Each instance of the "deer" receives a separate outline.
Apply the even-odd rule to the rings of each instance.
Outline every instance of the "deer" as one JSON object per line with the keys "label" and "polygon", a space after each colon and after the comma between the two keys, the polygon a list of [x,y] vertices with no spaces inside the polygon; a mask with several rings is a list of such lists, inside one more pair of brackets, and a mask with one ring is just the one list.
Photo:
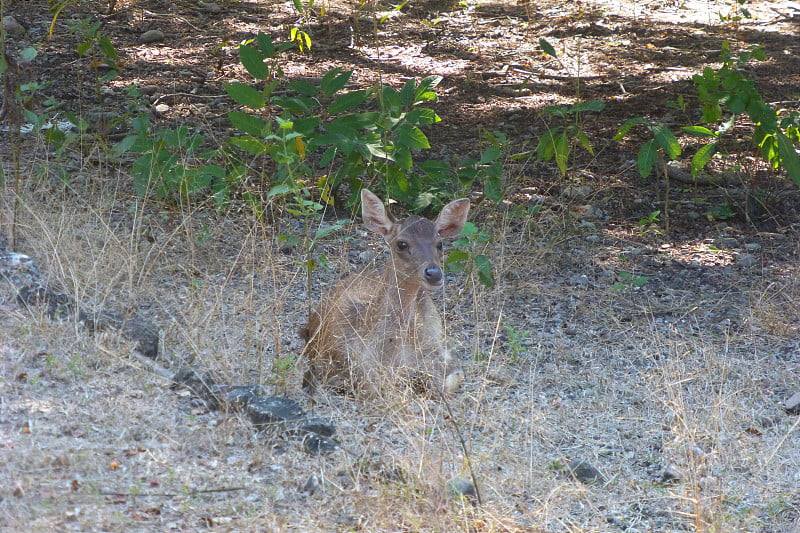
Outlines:
{"label": "deer", "polygon": [[303,378],[303,389],[312,395],[320,384],[336,391],[364,391],[375,393],[403,384],[410,385],[414,391],[449,395],[457,390],[463,379],[463,373],[456,358],[449,353],[441,317],[430,294],[443,288],[443,240],[458,237],[465,224],[470,206],[469,199],[454,200],[443,207],[434,222],[416,215],[397,221],[386,209],[378,196],[366,189],[361,189],[362,218],[368,229],[381,235],[390,248],[390,256],[380,271],[366,270],[340,280],[323,297],[317,308],[310,313],[307,328],[301,331],[307,342],[303,351],[306,368]]}

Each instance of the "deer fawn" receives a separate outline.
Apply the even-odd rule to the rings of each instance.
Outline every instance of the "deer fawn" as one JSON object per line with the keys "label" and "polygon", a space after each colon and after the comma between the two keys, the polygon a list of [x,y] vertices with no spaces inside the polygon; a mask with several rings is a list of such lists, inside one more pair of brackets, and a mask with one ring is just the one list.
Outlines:
{"label": "deer fawn", "polygon": [[361,189],[362,214],[366,227],[383,236],[391,250],[390,258],[380,272],[364,272],[341,280],[323,298],[318,308],[310,315],[307,328],[304,332],[307,343],[303,353],[308,366],[303,379],[303,388],[312,393],[318,383],[339,390],[350,388],[376,391],[408,380],[415,388],[450,393],[458,387],[463,377],[456,360],[448,353],[441,318],[429,293],[443,287],[442,256],[442,238],[457,238],[465,224],[470,205],[468,199],[455,200],[444,207],[435,222],[414,215],[397,222],[386,210],[380,199],[370,191]]}

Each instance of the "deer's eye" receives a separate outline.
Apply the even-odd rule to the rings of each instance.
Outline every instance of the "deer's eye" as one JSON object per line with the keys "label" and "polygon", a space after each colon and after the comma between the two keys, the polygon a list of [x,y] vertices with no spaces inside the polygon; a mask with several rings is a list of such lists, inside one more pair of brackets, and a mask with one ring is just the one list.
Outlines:
{"label": "deer's eye", "polygon": [[398,240],[400,241],[397,241],[396,246],[397,250],[402,251],[403,251],[407,250],[409,246],[407,242],[402,240]]}

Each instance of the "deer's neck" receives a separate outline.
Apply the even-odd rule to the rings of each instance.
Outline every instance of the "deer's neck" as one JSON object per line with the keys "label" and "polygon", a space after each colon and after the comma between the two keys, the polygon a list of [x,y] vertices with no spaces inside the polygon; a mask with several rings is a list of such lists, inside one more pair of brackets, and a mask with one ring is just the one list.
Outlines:
{"label": "deer's neck", "polygon": [[425,288],[416,280],[399,280],[395,270],[389,266],[387,266],[384,273],[384,289],[386,293],[384,296],[389,308],[389,312],[397,316],[402,324],[408,324],[413,320],[426,296]]}

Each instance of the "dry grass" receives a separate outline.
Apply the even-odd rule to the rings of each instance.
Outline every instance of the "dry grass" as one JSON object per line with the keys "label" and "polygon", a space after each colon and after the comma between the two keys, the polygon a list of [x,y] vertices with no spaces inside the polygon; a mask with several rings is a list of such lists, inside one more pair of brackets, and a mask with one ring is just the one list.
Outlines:
{"label": "dry grass", "polygon": [[[704,330],[658,319],[655,301],[642,292],[571,286],[561,268],[589,269],[595,260],[570,220],[514,219],[478,212],[494,236],[492,255],[499,283],[495,289],[452,283],[444,298],[450,336],[461,346],[470,378],[452,404],[453,418],[441,402],[412,396],[359,400],[321,395],[311,410],[336,421],[343,449],[323,458],[306,455],[298,442],[283,435],[256,435],[243,416],[210,412],[129,356],[132,346],[109,333],[93,337],[70,321],[54,322],[6,304],[0,317],[0,424],[4,450],[0,457],[0,527],[8,531],[314,530],[414,531],[791,531],[800,528],[798,418],[783,413],[778,401],[797,387],[797,269],[771,270],[771,278],[748,288],[752,306],[736,310],[747,318],[746,327]],[[18,251],[31,255],[55,285],[90,307],[137,308],[162,326],[165,364],[188,360],[236,384],[262,383],[276,393],[299,397],[297,369],[275,363],[298,354],[302,346],[293,332],[304,322],[309,304],[303,268],[274,244],[281,229],[236,215],[223,219],[209,214],[136,205],[111,182],[105,190],[30,184],[20,199]],[[470,463],[478,480],[483,506],[449,497],[446,486],[454,476],[470,476]],[[607,482],[596,487],[573,481],[566,467],[572,458],[586,458],[604,473]],[[324,244],[336,272],[317,272],[312,299],[348,265],[334,238]],[[680,473],[680,482],[661,481],[667,464]],[[704,294],[705,306],[725,301],[724,295]],[[507,335],[507,325],[517,330],[517,345]]]}

